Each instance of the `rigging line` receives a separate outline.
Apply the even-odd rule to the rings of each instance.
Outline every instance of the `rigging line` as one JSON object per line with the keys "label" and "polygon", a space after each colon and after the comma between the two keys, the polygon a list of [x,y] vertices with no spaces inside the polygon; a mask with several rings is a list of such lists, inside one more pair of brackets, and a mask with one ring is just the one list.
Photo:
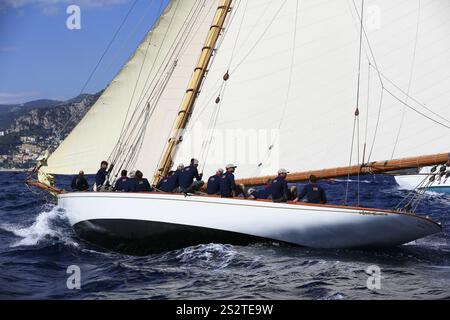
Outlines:
{"label": "rigging line", "polygon": [[[202,165],[202,173],[204,170],[212,142],[214,134],[214,130],[217,124],[218,117],[220,113],[221,105],[222,107],[223,98],[221,99],[225,94],[227,83],[225,79],[223,78],[217,97],[218,103],[216,99],[215,109],[210,118],[208,126],[208,132],[207,136],[202,145],[202,152],[200,157]],[[239,25],[238,30],[230,57],[226,73],[228,73],[232,63],[239,39],[248,3],[246,0],[244,11]],[[237,5],[233,9],[233,14],[226,25],[231,25],[239,11],[239,8],[243,0],[240,0]],[[221,44],[224,41],[226,33],[225,33],[222,38]]]}
{"label": "rigging line", "polygon": [[[113,36],[94,68],[90,74],[87,80],[83,86],[80,92],[80,96],[82,94],[88,85],[93,76],[94,75],[106,54],[109,50],[112,44],[121,30],[125,23],[135,6],[138,0],[135,0],[132,4],[130,8]],[[61,141],[60,140],[60,135],[65,128],[66,128],[68,124],[72,119],[69,119],[66,123],[56,134],[57,140]]]}
{"label": "rigging line", "polygon": [[[138,106],[134,111],[132,116],[131,116],[129,124],[131,124],[136,115],[136,114],[139,109],[139,105],[141,105],[145,97],[148,93],[150,89],[152,89],[149,97],[147,101],[151,100],[155,92],[157,85],[153,86],[153,84],[159,73],[158,82],[166,75],[164,71],[169,67],[172,60],[174,56],[179,56],[180,52],[176,53],[180,44],[180,43],[175,40],[172,44],[169,50],[170,54],[168,53],[164,59],[167,60],[167,63],[160,66],[149,86],[144,94],[141,92],[141,96],[137,105]],[[177,39],[182,35],[181,38],[185,37],[183,34],[187,34],[186,38],[183,42],[183,46],[188,36],[188,27],[180,30],[176,38]],[[148,82],[151,73],[150,72],[147,78],[146,83],[143,88],[145,88]],[[171,72],[172,72],[176,65],[173,64]],[[184,23],[185,25],[188,20],[188,16]],[[163,72],[161,70],[164,65]],[[193,7],[190,11],[192,12]],[[198,16],[195,20],[197,21]],[[191,19],[192,21],[192,16]]]}
{"label": "rigging line", "polygon": [[[423,184],[427,181],[428,177],[429,176],[425,176],[413,189],[409,191],[407,195],[399,202],[395,208],[396,209],[400,209],[401,205],[406,202],[406,200],[415,194],[417,189],[421,188]],[[410,202],[409,200],[408,203]]]}
{"label": "rigging line", "polygon": [[357,109],[359,108],[360,90],[361,67],[362,49],[362,42],[363,28],[364,8],[364,0],[362,0],[361,5],[361,13],[360,32],[360,36],[359,53],[359,57],[358,74],[357,91],[357,95],[356,99],[357,99],[356,105]]}
{"label": "rigging line", "polygon": [[[225,31],[219,39],[217,43],[215,50],[214,48],[214,53],[218,51],[223,43],[228,26],[234,18],[236,14],[233,14],[230,19],[227,19],[223,28]],[[173,139],[185,135],[191,131],[193,127],[194,122],[190,120],[190,125],[188,125],[180,134],[179,130],[175,135]],[[210,99],[206,101],[203,109],[197,117],[196,119],[197,121],[201,114],[205,111],[207,106],[209,105],[209,101],[213,98],[216,92]],[[175,126],[175,122],[172,127],[167,136],[168,141],[171,137]],[[214,62],[217,54],[213,54],[208,65],[211,66]],[[161,154],[156,167],[155,172],[159,170],[159,165],[162,159],[163,154]],[[200,85],[199,92],[201,92],[204,85],[205,85],[205,81],[202,81]],[[176,150],[173,150],[171,156],[173,162],[174,160]],[[220,94],[221,89],[222,85],[221,86],[218,93]],[[220,82],[219,79],[216,84]],[[197,103],[198,101],[194,102]]]}
{"label": "rigging line", "polygon": [[283,2],[275,13],[275,14],[271,19],[269,23],[266,27],[263,32],[258,38],[257,40],[247,53],[244,56],[236,66],[232,69],[231,73],[234,73],[250,55],[257,46],[262,39],[270,28],[287,2],[287,0],[284,0]]}
{"label": "rigging line", "polygon": [[[192,42],[195,37],[199,32],[201,27],[206,23],[206,19],[210,16],[211,10],[213,10],[214,6],[214,2],[210,1],[209,7],[205,13],[204,12],[202,20],[198,23],[198,25],[194,32],[192,29],[193,29],[195,24],[193,24],[191,29],[190,29],[189,33],[191,36],[190,40],[184,45],[182,50],[180,50],[180,55],[184,55],[187,49],[192,43]],[[206,5],[207,0],[204,0],[203,4],[200,6],[200,10],[196,19],[196,23],[200,15],[200,13],[204,10],[202,10]]]}
{"label": "rigging line", "polygon": [[[189,13],[183,22],[183,26],[187,24],[188,27],[180,29],[176,37],[164,59],[168,58],[170,60],[175,56],[178,58],[180,52],[176,53],[179,47],[182,49],[186,41],[189,36],[189,32],[195,24],[201,11],[200,1],[197,1],[197,5],[195,5],[191,8]],[[157,60],[160,55],[163,46],[160,46],[158,52],[151,69],[147,77],[144,85],[138,99],[137,105],[141,104],[156,78],[157,74],[155,74],[153,78],[148,87],[147,86],[149,80]],[[166,31],[162,43],[164,43],[169,31],[176,13],[177,7],[172,18],[170,22],[169,27]],[[185,35],[187,34],[183,41],[176,41],[180,38],[182,39]],[[190,22],[193,24],[189,27]],[[166,63],[171,63],[169,61]]]}
{"label": "rigging line", "polygon": [[[384,87],[383,79],[382,79],[374,53],[370,42],[366,31],[363,25],[362,28],[363,34],[368,46],[370,55],[373,61],[373,62],[375,69],[377,72],[379,80],[382,86]],[[359,14],[359,12],[356,5],[355,0],[352,0],[355,11],[358,17],[358,22],[362,18]]]}
{"label": "rigging line", "polygon": [[[290,67],[288,79],[288,84],[286,96],[284,105],[279,122],[278,126],[278,130],[280,130],[286,113],[287,107],[289,103],[289,99],[292,87],[293,74],[295,58],[296,48],[297,29],[298,23],[298,14],[299,10],[300,0],[296,1],[296,3],[294,25],[293,40],[292,38],[293,44],[292,54],[291,56]],[[272,141],[271,145],[273,145],[274,141]]]}
{"label": "rigging line", "polygon": [[[274,15],[270,21],[270,22],[266,27],[263,32],[258,39],[243,58],[241,60],[234,68],[232,72],[234,72],[247,58],[250,54],[256,47],[262,39],[269,29],[283,8],[287,1],[284,1]],[[293,70],[293,63],[295,56],[294,54],[295,50],[295,39],[297,30],[298,10],[298,2],[296,6],[296,11],[295,20],[296,26],[294,32],[295,36],[294,37],[294,45],[293,52],[291,60],[291,65],[289,79],[288,91],[286,100],[282,115],[278,127],[278,131],[280,130],[286,109],[288,97],[290,94],[290,90],[292,78]],[[265,161],[268,159],[273,149],[273,144],[276,138],[274,137],[270,144],[262,161],[259,162],[254,171],[254,174],[256,174]]]}
{"label": "rigging line", "polygon": [[[132,31],[128,34],[127,39],[123,42],[121,47],[117,50],[116,49],[115,54],[111,62],[106,69],[108,72],[112,70],[113,66],[118,64],[116,63],[119,59],[120,53],[123,53],[127,45],[131,38],[135,36],[143,23],[143,22],[147,20],[145,19],[147,14],[152,12],[153,11],[151,5],[152,1],[149,1],[148,5],[150,10],[147,12],[144,11],[142,17],[134,27]],[[118,74],[117,72],[116,77]]]}
{"label": "rigging line", "polygon": [[[262,13],[258,18],[256,22],[247,34],[247,36],[243,42],[244,44],[251,40],[252,33],[259,27],[264,16],[268,10],[273,1],[267,1]],[[247,2],[250,0],[246,0]],[[239,50],[238,52],[240,52]]]}
{"label": "rigging line", "polygon": [[[136,150],[140,151],[142,147],[143,140],[145,136],[146,129],[148,128],[148,123],[152,116],[156,108],[155,107],[157,104],[164,90],[167,85],[169,77],[167,77],[165,82],[161,87],[159,90],[158,96],[157,100],[153,103],[153,107],[151,107],[151,103],[150,102],[145,110],[145,115],[143,123],[140,129],[141,131],[141,136],[139,139],[135,139],[131,146],[132,148],[138,143],[142,144]],[[134,163],[132,166],[134,165],[138,158],[134,157],[128,162],[122,162],[121,166],[117,172],[118,175],[118,173],[123,166],[125,166],[125,168],[129,168],[129,163]],[[126,142],[127,144],[131,138],[131,134],[129,138]],[[125,155],[124,160],[125,161],[127,157]]]}
{"label": "rigging line", "polygon": [[[405,102],[408,102],[410,92],[412,84],[413,76],[414,72],[414,68],[416,57],[418,38],[420,22],[421,4],[421,0],[418,0],[418,12],[416,30],[415,37],[415,41],[413,51],[413,55],[411,65],[411,69],[410,74],[407,91]],[[392,152],[391,157],[391,159],[393,159],[398,143],[403,125],[404,123],[406,111],[406,106],[404,106],[400,123],[396,138]]]}
{"label": "rigging line", "polygon": [[[223,79],[219,78],[212,86],[213,88],[208,91],[213,93],[206,99],[202,106],[196,106],[196,109],[201,109],[197,113],[195,119],[190,121],[190,125],[186,129],[187,134],[192,130],[193,126],[198,120],[201,116],[206,110],[209,105],[210,101],[216,96],[220,95],[222,91],[223,85]],[[226,25],[224,28],[225,32],[220,39],[216,47],[216,51],[220,49],[221,46],[225,39],[226,33],[227,35],[228,26],[232,24],[237,13],[242,0],[238,4],[233,11],[233,14],[229,20],[227,19]],[[218,54],[214,54],[211,59],[209,66],[213,65],[213,64],[217,55]],[[235,47],[236,49],[236,44],[238,40],[240,29],[239,28],[238,35],[235,41]],[[205,82],[202,82],[200,92],[203,87]],[[229,65],[227,69],[229,72],[230,66]],[[232,63],[232,57],[230,60],[230,64]],[[246,5],[249,4],[247,0]],[[245,10],[244,13],[245,16]],[[241,23],[242,26],[242,20]]]}
{"label": "rigging line", "polygon": [[[163,70],[166,70],[170,65],[170,63],[177,50],[177,46],[178,48],[180,43],[175,40],[168,51],[173,53],[169,54],[169,52],[163,60],[167,60],[167,63],[160,66],[152,81],[152,85],[156,79],[159,73],[158,82],[167,74],[163,71],[161,73],[161,68],[164,66]],[[131,117],[126,131],[128,131],[128,129],[136,115],[137,111],[139,110],[139,106],[143,101],[143,97],[141,98]],[[147,102],[151,100],[155,90],[159,86],[155,85],[155,86],[151,85],[143,96],[147,95],[149,88],[153,88],[148,99]],[[184,37],[183,34],[187,32],[187,27],[185,30],[181,29],[175,39],[179,39],[181,33],[181,38]],[[195,6],[193,6],[189,14],[186,18],[183,25],[186,25],[186,22],[189,21],[189,17],[192,11]],[[171,66],[172,70],[168,72],[172,73],[175,66]],[[121,144],[120,141],[115,145],[118,146]],[[141,116],[145,109],[145,105],[142,112],[141,110]],[[113,151],[114,155],[116,152],[116,147]],[[171,20],[171,24],[174,16],[175,16],[175,12]],[[176,43],[175,49],[173,51],[172,49]],[[146,83],[148,82],[149,76],[146,81]],[[123,132],[122,136],[127,133]],[[197,21],[198,16],[195,20]],[[186,40],[182,43],[184,44]],[[161,81],[166,81],[165,79]],[[152,69],[155,66],[153,65]],[[193,19],[191,16],[191,20]],[[159,56],[159,51],[158,54]],[[156,62],[156,57],[155,60]]]}
{"label": "rigging line", "polygon": [[[351,146],[349,163],[349,167],[351,167],[353,154],[354,145],[354,141],[356,124],[357,117],[355,116],[354,118],[352,134]],[[347,180],[345,196],[345,200],[344,204],[346,205],[348,200],[348,195],[350,179],[350,173],[348,173]]]}
{"label": "rigging line", "polygon": [[[191,120],[189,125],[183,130],[182,134],[178,133],[177,136],[183,136],[187,134],[192,131],[193,127],[196,122],[206,109],[211,101],[215,95],[220,94],[223,84],[221,84],[217,91],[214,91],[210,98],[206,100],[201,111],[197,115],[194,121]],[[219,50],[224,40],[225,32],[219,40],[216,46],[215,51]],[[174,122],[171,129],[168,133],[166,140],[169,140],[175,127],[175,123]],[[210,62],[208,66],[211,66],[214,62],[217,54],[213,54],[211,58]],[[162,160],[163,154],[161,154],[156,167],[155,172],[159,169],[159,164]],[[224,26],[224,30],[227,30],[227,27],[233,19],[228,20],[227,18],[226,26]],[[204,81],[203,80],[200,86],[199,92],[201,92],[204,85]],[[215,85],[222,81],[221,80],[217,80]],[[174,152],[171,156],[174,158],[175,154]],[[198,104],[198,101],[194,102]]]}
{"label": "rigging line", "polygon": [[[244,9],[242,16],[242,18],[239,25],[238,30],[234,44],[227,69],[229,70],[231,66],[235,53],[237,47],[238,41],[240,37],[241,31],[243,24],[249,1],[246,1]],[[237,14],[242,0],[240,0],[236,8],[233,16],[231,20],[230,18],[230,26],[233,19]]]}
{"label": "rigging line", "polygon": [[[355,115],[357,123],[357,160],[358,166],[360,163],[360,126],[359,111],[360,89],[361,68],[362,52],[362,38],[363,30],[364,8],[364,0],[361,0],[361,21],[360,33],[359,56],[358,74],[357,91],[357,98]],[[357,181],[358,179],[357,188],[357,195],[358,207],[360,204],[360,170],[358,170]]]}
{"label": "rigging line", "polygon": [[[202,156],[202,172],[204,171],[214,135],[214,130],[217,124],[221,108],[225,94],[227,86],[227,80],[224,78],[222,82],[218,97],[219,101],[216,105],[216,107],[211,117],[210,122],[208,128],[210,131],[204,144],[204,150]],[[248,4],[249,1],[246,1],[244,9],[241,20],[238,27],[238,31],[236,36],[226,72],[228,73],[234,58],[237,46],[240,36],[242,27],[246,13]],[[228,25],[231,25],[239,11],[242,0],[240,0],[234,9],[234,13],[230,19]],[[222,36],[222,42],[225,38],[225,35]]]}
{"label": "rigging line", "polygon": [[377,120],[375,128],[375,130],[372,142],[371,147],[367,161],[367,162],[371,162],[370,161],[373,151],[377,135],[379,127],[381,115],[382,106],[384,95],[384,87],[381,87],[380,101],[379,104]]}
{"label": "rigging line", "polygon": [[370,100],[370,84],[371,70],[370,63],[369,61],[368,68],[368,77],[367,92],[367,96],[366,109],[367,107],[366,113],[365,130],[364,145],[362,161],[362,164],[366,163],[365,162],[365,157],[367,145],[368,129],[369,116]]}
{"label": "rigging line", "polygon": [[[224,100],[219,98],[220,100],[218,104],[216,105],[216,109],[211,118],[211,129],[208,140],[206,140],[205,148],[202,160],[203,161],[202,163],[203,167],[202,168],[202,172],[203,172],[206,165],[206,163],[212,143],[212,142],[214,135],[214,130],[216,127],[220,112],[223,101]],[[220,96],[224,97],[227,86],[227,82],[225,80],[222,88],[223,88]]]}
{"label": "rigging line", "polygon": [[[111,153],[111,157],[114,154],[113,158],[115,158],[117,154],[121,152],[120,146],[121,146],[124,133],[124,129],[126,128],[126,125],[128,117],[134,97],[137,86],[143,69],[148,52],[150,46],[153,38],[154,33],[153,30],[152,30],[145,52],[143,60],[133,89],[132,96],[129,103],[126,114],[124,118],[118,141],[115,146]],[[160,17],[162,13],[162,8],[163,0],[161,0],[160,5],[158,10],[159,14]],[[156,25],[158,21],[154,24]]]}
{"label": "rigging line", "polygon": [[[129,105],[125,116],[120,135],[122,135],[129,112],[133,103],[134,98],[137,88],[143,69],[148,53],[153,37],[154,33],[153,31],[148,42],[145,52],[139,71],[138,76],[135,83]],[[160,17],[162,13],[162,8],[163,0],[160,1],[160,6],[158,12]],[[156,57],[152,65],[151,71],[153,68],[160,51],[162,47],[161,45],[156,56]],[[171,25],[172,20],[175,15],[179,2],[177,2],[177,7],[176,5],[175,11],[170,21],[169,26]],[[167,34],[169,28],[167,28],[166,33]]]}
{"label": "rigging line", "polygon": [[[164,80],[164,82],[159,86],[154,89],[158,89],[157,98],[156,96],[156,101],[151,101],[152,99],[149,100],[146,105],[142,110],[135,125],[132,128],[131,132],[128,133],[128,135],[123,143],[123,147],[126,147],[130,142],[134,135],[134,132],[139,128],[137,124],[142,117],[143,115],[147,113],[147,110],[150,110],[151,114],[152,115],[165,88],[170,78],[171,73],[168,73]],[[121,154],[116,155],[119,157],[120,155]],[[147,125],[148,123],[148,119],[146,124]]]}
{"label": "rigging line", "polygon": [[385,80],[391,84],[398,90],[403,94],[408,95],[408,99],[413,101],[417,103],[418,105],[434,115],[439,118],[445,121],[446,122],[450,123],[450,120],[449,120],[435,112],[422,103],[411,96],[409,95],[404,91],[397,85],[385,75],[381,72],[380,73],[380,74]]}
{"label": "rigging line", "polygon": [[428,116],[422,112],[416,109],[409,105],[401,99],[399,98],[395,95],[389,90],[385,88],[383,89],[388,93],[395,99],[410,109],[414,111],[420,115],[428,119],[433,122],[442,126],[448,129],[450,129],[450,126],[436,120]]}
{"label": "rigging line", "polygon": [[[222,79],[219,78],[208,92],[208,95],[211,91],[212,93],[202,106],[197,106],[196,109],[201,109],[197,113],[195,119],[190,122],[195,124],[201,116],[206,110],[210,102],[215,96],[219,95],[222,89],[223,83]],[[241,26],[246,13],[248,1],[246,0],[246,4],[241,23]],[[236,15],[237,7],[233,15],[228,24],[230,26]],[[186,132],[190,132],[193,126],[189,126],[186,130]],[[238,32],[238,37],[236,38],[235,47],[236,47],[237,42],[240,32],[240,28]],[[216,55],[213,55],[212,61],[211,61],[210,65],[212,65],[214,61]],[[225,37],[223,37],[220,43],[217,47],[220,48],[220,46],[224,40]],[[242,0],[238,3],[238,7],[239,6]],[[232,57],[229,62],[232,63]],[[231,66],[229,64],[228,69],[229,70]],[[270,4],[270,0],[268,3]],[[224,29],[227,30],[227,28]],[[234,48],[233,51],[234,53]]]}

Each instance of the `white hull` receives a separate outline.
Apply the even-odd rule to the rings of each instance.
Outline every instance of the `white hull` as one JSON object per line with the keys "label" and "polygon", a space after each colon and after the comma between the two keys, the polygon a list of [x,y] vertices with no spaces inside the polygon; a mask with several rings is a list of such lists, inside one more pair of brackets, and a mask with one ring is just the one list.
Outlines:
{"label": "white hull", "polygon": [[[429,175],[431,166],[421,169],[420,174],[414,175],[401,175],[395,176],[395,179],[400,188],[400,189],[413,190],[426,178],[429,179],[428,173]],[[428,188],[429,191],[437,192],[442,193],[450,193],[450,178],[445,182],[443,178],[442,181],[434,181]]]}
{"label": "white hull", "polygon": [[280,204],[264,201],[255,201],[240,199],[226,199],[215,197],[151,193],[69,193],[58,196],[59,205],[64,209],[71,224],[80,237],[104,247],[118,251],[141,254],[209,242],[244,243],[268,239],[303,246],[317,248],[343,248],[382,247],[400,245],[441,231],[440,225],[428,219],[416,215],[393,212],[333,206],[304,204]]}

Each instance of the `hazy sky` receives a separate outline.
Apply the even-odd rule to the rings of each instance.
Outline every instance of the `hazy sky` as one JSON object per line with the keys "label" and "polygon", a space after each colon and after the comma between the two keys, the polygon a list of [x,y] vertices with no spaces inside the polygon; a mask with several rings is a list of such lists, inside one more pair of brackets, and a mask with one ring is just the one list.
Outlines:
{"label": "hazy sky", "polygon": [[[71,98],[79,94],[83,86],[127,14],[134,4],[132,11],[85,91],[91,93],[97,92],[106,86],[129,58],[167,4],[169,0],[0,0],[0,104],[19,103],[42,98],[63,100]],[[68,29],[66,22],[71,15],[66,12],[68,7],[73,4],[78,5],[81,13],[81,29]]]}

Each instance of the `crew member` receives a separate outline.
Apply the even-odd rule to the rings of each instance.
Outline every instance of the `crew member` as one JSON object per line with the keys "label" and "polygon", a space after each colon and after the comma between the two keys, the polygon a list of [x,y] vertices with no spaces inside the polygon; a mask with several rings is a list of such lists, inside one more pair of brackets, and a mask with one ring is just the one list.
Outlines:
{"label": "crew member", "polygon": [[221,197],[228,198],[234,197],[233,196],[233,192],[236,192],[236,186],[234,176],[234,174],[236,166],[232,164],[228,164],[226,167],[226,171],[221,177],[219,187]]}
{"label": "crew member", "polygon": [[271,188],[272,194],[272,198],[273,202],[279,203],[282,202],[287,202],[289,195],[289,191],[286,179],[288,172],[286,169],[280,169],[278,172],[278,177],[272,181]]}
{"label": "crew member", "polygon": [[[179,176],[179,183],[181,190],[181,192],[186,193],[192,193],[200,189],[200,188],[205,182],[201,181],[203,174],[198,174],[198,167],[199,163],[197,159],[191,159],[190,165],[182,170]],[[195,179],[197,181],[194,181],[194,177]]]}
{"label": "crew member", "polygon": [[179,178],[181,173],[184,168],[184,164],[180,164],[177,168],[177,170],[175,171],[170,171],[166,177],[159,182],[156,188],[159,191],[170,193],[175,192],[179,192]]}
{"label": "crew member", "polygon": [[212,176],[208,179],[206,193],[209,195],[215,195],[219,194],[220,190],[220,184],[221,176],[223,175],[224,171],[222,168],[219,168],[216,173],[216,174]]}
{"label": "crew member", "polygon": [[260,199],[267,199],[271,198],[272,188],[272,186],[271,185],[273,180],[272,179],[268,179],[266,185],[259,189],[250,188],[248,191],[249,198],[253,200]]}
{"label": "crew member", "polygon": [[143,174],[141,171],[137,170],[135,174],[135,181],[132,192],[152,192],[153,190],[149,182],[146,178],[143,178]]}
{"label": "crew member", "polygon": [[313,175],[311,175],[309,179],[309,184],[303,187],[303,188],[294,201],[295,202],[303,201],[302,200],[306,195],[306,202],[311,203],[315,203],[326,204],[327,200],[325,191],[322,187],[317,184],[317,177]]}
{"label": "crew member", "polygon": [[122,170],[121,173],[121,177],[117,180],[113,189],[113,191],[122,192],[127,192],[129,183],[129,178],[127,177],[128,173],[127,170]]}
{"label": "crew member", "polygon": [[115,165],[111,164],[108,170],[108,162],[106,161],[102,161],[101,164],[101,166],[97,173],[95,177],[95,182],[94,191],[100,191],[101,188],[105,182],[108,175],[112,170],[114,166]]}
{"label": "crew member", "polygon": [[74,177],[71,183],[71,188],[75,191],[85,191],[89,189],[89,186],[87,181],[84,175],[84,171],[80,171],[78,175]]}

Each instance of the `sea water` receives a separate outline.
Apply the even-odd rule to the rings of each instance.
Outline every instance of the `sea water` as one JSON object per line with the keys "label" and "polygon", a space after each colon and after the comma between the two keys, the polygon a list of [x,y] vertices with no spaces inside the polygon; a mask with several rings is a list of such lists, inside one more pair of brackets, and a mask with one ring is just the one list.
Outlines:
{"label": "sea water", "polygon": [[[45,193],[30,190],[24,185],[25,174],[0,173],[0,298],[19,299],[334,299],[450,299],[450,195],[431,193],[425,194],[417,210],[443,223],[443,232],[402,246],[380,250],[319,250],[283,245],[273,242],[241,246],[211,243],[143,257],[128,256],[106,251],[77,238],[61,210],[56,207]],[[384,176],[365,176],[359,185],[361,205],[371,207],[392,208],[407,195],[409,191],[399,190],[392,177]],[[341,204],[348,184],[350,204],[355,204],[358,183],[354,180],[339,179],[322,182],[330,203]],[[68,285],[73,274],[74,266],[79,270],[79,288]],[[66,187],[70,181],[70,177],[59,179]],[[374,274],[371,270],[379,270],[379,274]],[[373,281],[374,275],[378,281]]]}

